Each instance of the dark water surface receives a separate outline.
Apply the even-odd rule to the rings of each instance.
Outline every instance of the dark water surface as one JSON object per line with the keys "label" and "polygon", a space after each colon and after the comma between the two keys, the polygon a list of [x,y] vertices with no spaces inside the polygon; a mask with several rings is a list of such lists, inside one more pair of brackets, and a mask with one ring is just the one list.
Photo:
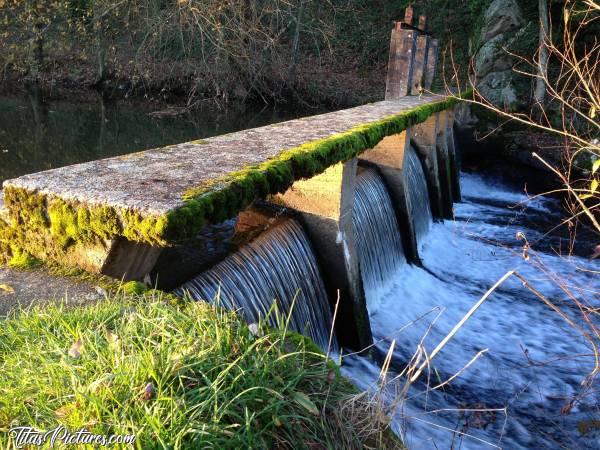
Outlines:
{"label": "dark water surface", "polygon": [[[366,292],[373,335],[377,343],[374,352],[381,361],[392,348],[387,386],[380,388],[380,364],[364,357],[346,356],[342,371],[362,389],[382,393],[383,400],[393,413],[392,426],[411,450],[448,449],[476,450],[489,448],[514,449],[600,449],[600,431],[598,427],[600,392],[597,379],[584,390],[581,385],[596,366],[591,342],[569,324],[565,318],[586,327],[575,299],[588,310],[600,308],[599,261],[588,258],[596,242],[577,235],[582,252],[581,256],[563,254],[569,240],[558,230],[545,234],[565,217],[559,200],[543,196],[530,198],[519,188],[491,174],[462,172],[461,179],[463,201],[454,205],[454,220],[435,221],[420,243],[420,255],[424,266],[401,265],[374,294]],[[407,388],[404,377],[397,377],[416,353],[431,355],[433,350],[493,284],[510,270],[515,270],[547,299],[560,308],[563,316],[555,312],[525,287],[519,279],[511,277],[492,294],[434,358],[419,381]],[[517,236],[525,236],[533,248],[528,259],[523,258],[523,241]],[[589,320],[597,330],[598,318],[590,313]],[[441,388],[436,387],[456,374],[456,378]],[[378,196],[373,196],[370,204],[380,203]],[[480,352],[473,364],[462,370]]]}
{"label": "dark water surface", "polygon": [[119,155],[260,126],[317,113],[317,111],[299,111],[275,109],[271,106],[263,108],[259,105],[236,110],[220,111],[213,108],[205,108],[177,115],[158,115],[150,114],[157,110],[163,111],[170,108],[164,104],[156,106],[125,101],[113,102],[105,100],[100,96],[83,101],[63,100],[45,102],[41,95],[33,92],[29,94],[0,96],[0,182],[26,174],[82,162]]}

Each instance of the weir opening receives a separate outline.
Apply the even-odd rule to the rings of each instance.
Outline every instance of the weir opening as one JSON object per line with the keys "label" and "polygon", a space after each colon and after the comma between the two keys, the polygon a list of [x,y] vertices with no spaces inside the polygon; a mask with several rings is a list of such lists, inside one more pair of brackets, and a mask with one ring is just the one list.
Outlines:
{"label": "weir opening", "polygon": [[278,326],[278,319],[286,321],[288,317],[290,329],[308,336],[323,350],[327,350],[332,323],[332,317],[328,300],[323,281],[310,243],[301,226],[293,218],[269,229],[212,268],[204,272],[174,291],[179,295],[187,295],[196,300],[215,301],[220,305],[228,309],[240,312],[250,324],[266,319],[271,326]]}
{"label": "weir opening", "polygon": [[370,313],[376,308],[375,300],[379,291],[385,288],[392,276],[406,261],[403,251],[399,227],[391,198],[382,179],[374,169],[364,169],[358,174],[353,209],[353,225],[356,237],[360,269],[367,301],[367,307]]}
{"label": "weir opening", "polygon": [[421,246],[431,226],[432,220],[432,216],[426,179],[422,164],[415,150],[409,145],[406,154],[406,167],[404,173],[406,184],[405,183],[410,213],[409,215],[413,221],[416,235],[417,244]]}

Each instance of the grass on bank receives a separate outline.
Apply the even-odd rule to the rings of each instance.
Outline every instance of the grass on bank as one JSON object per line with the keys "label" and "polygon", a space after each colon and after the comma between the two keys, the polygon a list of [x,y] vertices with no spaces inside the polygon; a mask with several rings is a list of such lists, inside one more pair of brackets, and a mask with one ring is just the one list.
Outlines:
{"label": "grass on bank", "polygon": [[7,432],[11,427],[28,425],[41,430],[50,430],[61,424],[73,432],[83,428],[97,434],[135,434],[138,448],[398,448],[398,443],[384,427],[371,426],[369,430],[360,430],[355,424],[364,422],[364,412],[355,406],[348,408],[349,400],[356,398],[356,391],[323,356],[308,339],[280,330],[261,328],[261,333],[255,333],[236,315],[200,302],[171,302],[156,290],[149,294],[137,296],[122,293],[92,305],[72,307],[59,303],[15,312],[0,321],[0,448],[15,448]]}

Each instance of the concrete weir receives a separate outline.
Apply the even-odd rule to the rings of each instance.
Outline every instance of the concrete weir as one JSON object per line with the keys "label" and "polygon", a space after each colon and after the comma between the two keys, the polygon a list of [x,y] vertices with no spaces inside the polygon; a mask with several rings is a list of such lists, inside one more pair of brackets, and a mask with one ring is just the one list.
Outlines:
{"label": "concrete weir", "polygon": [[[410,144],[416,148],[424,165],[434,217],[451,218],[453,201],[460,198],[456,152],[452,130],[452,109],[459,99],[423,92],[421,87],[431,86],[438,43],[412,24],[412,9],[408,8],[403,22],[395,24],[392,34],[386,94],[386,100],[339,111],[241,131],[224,135],[41,172],[6,181],[3,186],[3,206],[0,202],[0,262],[11,263],[24,257],[53,262],[127,280],[142,280],[156,268],[162,249],[181,246],[195,239],[209,226],[217,225],[246,211],[258,200],[267,200],[297,212],[314,246],[333,306],[339,296],[339,318],[344,324],[340,343],[356,349],[364,348],[372,341],[351,219],[357,163],[376,165],[389,189],[404,236],[405,253],[411,261],[418,262],[417,242],[403,174],[405,150]],[[175,251],[166,261],[167,267],[179,258]],[[194,258],[201,267],[212,258]],[[415,88],[420,95],[407,96]]]}
{"label": "concrete weir", "polygon": [[[272,201],[300,212],[302,222],[315,248],[327,286],[330,290],[329,298],[335,301],[340,298],[338,317],[341,323],[346,324],[339,339],[353,348],[366,348],[372,341],[364,290],[362,285],[352,219],[355,184],[357,169],[357,158],[334,165],[321,174],[307,180],[296,181],[286,192],[272,197]],[[341,301],[347,298],[351,301]]]}
{"label": "concrete weir", "polygon": [[[158,247],[166,247],[193,238],[206,223],[217,223],[235,216],[255,200],[286,191],[295,181],[318,175],[337,163],[347,161],[376,146],[383,138],[401,133],[423,121],[428,124],[437,113],[453,106],[458,101],[433,94],[373,103],[345,110],[290,121],[201,140],[31,174],[4,182],[4,199],[9,228],[1,235],[39,259],[52,259],[70,265],[77,265],[87,270],[114,274],[107,261],[123,262],[122,257],[115,257],[127,241]],[[130,269],[128,278],[136,278],[140,271]],[[145,252],[149,259],[157,257],[153,252]]]}
{"label": "concrete weir", "polygon": [[414,262],[419,263],[417,239],[410,201],[407,191],[409,189],[403,169],[406,165],[406,152],[410,144],[410,130],[385,138],[374,147],[361,154],[359,158],[364,162],[376,166],[384,179],[395,207],[396,216],[399,226],[403,231],[402,235],[404,252],[408,260]]}

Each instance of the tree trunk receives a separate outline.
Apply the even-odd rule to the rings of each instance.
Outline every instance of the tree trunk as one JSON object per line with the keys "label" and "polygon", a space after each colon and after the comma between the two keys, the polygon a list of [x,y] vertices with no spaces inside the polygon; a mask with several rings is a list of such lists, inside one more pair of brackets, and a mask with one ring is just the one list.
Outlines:
{"label": "tree trunk", "polygon": [[39,81],[40,75],[43,69],[44,55],[44,23],[38,18],[34,26],[34,51],[33,72],[36,82]]}
{"label": "tree trunk", "polygon": [[295,18],[295,25],[294,36],[292,44],[291,58],[291,62],[288,75],[288,84],[291,88],[294,85],[296,72],[297,56],[299,48],[299,43],[301,27],[303,8],[304,4],[303,0],[299,0],[299,3],[296,17]]}
{"label": "tree trunk", "polygon": [[539,41],[539,51],[537,69],[537,75],[534,93],[534,99],[538,107],[542,108],[544,104],[546,92],[546,83],[547,69],[549,57],[549,52],[545,41],[550,38],[548,34],[549,26],[548,0],[538,0],[539,16],[540,20]]}
{"label": "tree trunk", "polygon": [[106,76],[105,63],[105,55],[103,38],[102,33],[102,15],[98,10],[98,5],[92,5],[93,11],[93,25],[94,41],[96,49],[97,63],[97,71],[95,83],[98,85],[103,82]]}

